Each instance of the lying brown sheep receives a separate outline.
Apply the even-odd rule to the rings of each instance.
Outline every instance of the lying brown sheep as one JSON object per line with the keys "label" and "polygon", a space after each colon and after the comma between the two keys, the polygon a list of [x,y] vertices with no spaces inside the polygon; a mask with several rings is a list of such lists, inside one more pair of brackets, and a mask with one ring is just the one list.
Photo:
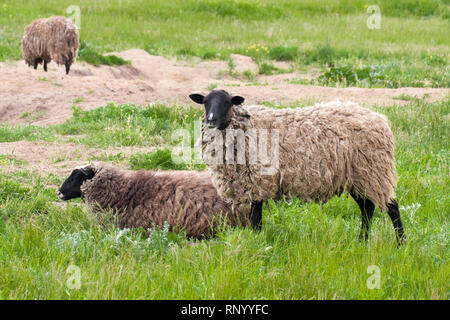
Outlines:
{"label": "lying brown sheep", "polygon": [[71,66],[75,60],[77,56],[79,45],[79,35],[77,26],[70,20],[64,17],[58,16],[36,20],[26,27],[22,42],[22,51],[25,62],[36,69],[39,64],[43,63],[44,70],[47,71],[47,64],[53,60],[59,65],[64,65],[66,70],[66,74],[68,74]]}
{"label": "lying brown sheep", "polygon": [[65,200],[80,197],[93,209],[113,210],[118,216],[118,228],[134,228],[141,227],[145,229],[151,228],[156,225],[162,228],[167,220],[170,230],[177,232],[181,229],[185,231],[188,237],[199,238],[197,239],[213,236],[218,227],[226,225],[232,226],[247,225],[251,206],[243,204],[235,206],[233,212],[231,202],[227,202],[219,196],[212,184],[210,175],[206,172],[186,171],[132,171],[120,169],[100,164],[77,167],[59,189],[58,195],[60,199]]}
{"label": "lying brown sheep", "polygon": [[[189,96],[194,102],[205,105],[205,114],[203,120],[203,137],[202,141],[203,157],[211,172],[214,184],[220,196],[235,201],[252,201],[251,221],[254,228],[261,229],[262,203],[269,199],[280,199],[283,195],[300,198],[309,201],[325,202],[347,190],[357,203],[362,213],[362,224],[360,238],[368,239],[369,225],[376,205],[383,211],[387,211],[393,223],[398,241],[403,241],[404,233],[399,211],[394,192],[398,179],[395,167],[394,154],[394,138],[386,118],[382,115],[359,106],[355,103],[334,102],[297,109],[272,109],[262,106],[241,107],[244,97],[232,96],[224,90],[214,90],[206,96],[194,94]],[[251,132],[266,135],[269,144],[274,137],[279,139],[274,145],[276,166],[269,162],[269,169],[262,161],[250,162],[257,152],[266,153],[266,150],[249,150],[252,144],[256,145],[256,139],[252,137]],[[209,150],[226,158],[239,159],[239,152],[244,155],[243,163],[220,161],[211,162]],[[240,133],[244,138],[241,147],[226,135]],[[257,136],[258,144],[264,136]]]}

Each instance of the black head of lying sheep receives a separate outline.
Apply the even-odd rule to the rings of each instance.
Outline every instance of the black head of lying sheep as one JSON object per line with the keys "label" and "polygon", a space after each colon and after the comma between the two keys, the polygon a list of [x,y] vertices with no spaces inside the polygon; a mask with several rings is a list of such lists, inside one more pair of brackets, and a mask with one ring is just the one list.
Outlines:
{"label": "black head of lying sheep", "polygon": [[213,236],[219,227],[230,226],[247,225],[250,213],[250,205],[245,203],[234,205],[220,197],[213,185],[208,172],[186,171],[133,171],[116,168],[106,165],[98,164],[75,168],[71,174],[58,191],[59,199],[67,200],[79,197],[94,210],[112,210],[118,216],[118,228],[136,228],[141,227],[145,229],[151,228],[157,225],[162,228],[167,221],[171,231],[185,230],[187,237],[202,238]]}
{"label": "black head of lying sheep", "polygon": [[58,192],[58,197],[62,200],[66,201],[74,198],[78,198],[82,196],[81,191],[81,187],[84,182],[93,178],[95,174],[94,170],[88,166],[83,167],[76,167],[60,188]]}

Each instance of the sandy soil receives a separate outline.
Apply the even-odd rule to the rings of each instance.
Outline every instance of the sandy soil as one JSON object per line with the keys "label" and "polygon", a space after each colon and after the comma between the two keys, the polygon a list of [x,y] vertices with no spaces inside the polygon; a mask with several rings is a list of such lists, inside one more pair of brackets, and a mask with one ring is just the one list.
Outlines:
{"label": "sandy soil", "polygon": [[[395,103],[402,104],[407,102],[393,99],[403,93],[412,96],[422,97],[427,93],[429,102],[447,97],[448,89],[416,88],[387,89],[335,88],[289,84],[289,80],[310,77],[311,75],[292,73],[256,77],[251,85],[243,78],[237,79],[228,75],[228,64],[223,61],[203,61],[194,59],[190,61],[179,61],[149,54],[142,50],[133,49],[114,54],[132,62],[132,65],[111,67],[106,66],[96,67],[81,62],[73,64],[70,75],[66,76],[63,68],[51,63],[47,74],[40,68],[36,71],[26,65],[23,61],[0,63],[0,123],[30,123],[38,125],[48,125],[63,122],[72,115],[71,106],[76,105],[86,109],[96,108],[111,102],[144,105],[155,102],[172,103],[191,103],[187,95],[193,92],[208,92],[207,88],[212,85],[245,97],[248,104],[261,103],[266,101],[287,103],[302,100],[312,101],[349,100],[367,104],[391,105]],[[68,175],[75,166],[86,163],[94,156],[105,155],[115,155],[121,152],[128,156],[138,152],[151,152],[155,148],[119,148],[97,149],[70,143],[59,143],[18,141],[10,143],[0,143],[0,155],[24,161],[22,168],[42,174],[53,173],[63,176]],[[256,73],[258,68],[251,58],[239,55],[232,55],[236,72],[242,73],[247,70]],[[17,166],[8,166],[1,162],[0,167],[4,170],[16,170]],[[277,67],[289,70],[289,63],[278,63]]]}
{"label": "sandy soil", "polygon": [[[20,168],[29,170],[39,174],[44,174],[53,173],[62,176],[66,176],[72,171],[75,166],[83,165],[89,163],[92,157],[116,155],[122,152],[126,157],[137,153],[146,152],[150,153],[156,149],[153,147],[146,148],[130,147],[119,147],[104,149],[88,148],[88,147],[72,143],[53,143],[42,141],[19,141],[8,143],[0,143],[0,155],[8,157],[12,159],[20,160],[25,163],[19,166]],[[16,164],[10,166],[0,163],[0,169],[16,171],[18,167]]]}
{"label": "sandy soil", "polygon": [[[26,65],[23,61],[0,63],[0,121],[12,124],[25,122],[41,125],[46,125],[63,122],[72,115],[71,106],[77,105],[85,109],[96,108],[111,102],[118,103],[130,103],[145,105],[153,102],[176,103],[190,103],[188,95],[193,92],[207,92],[207,87],[214,84],[231,92],[245,97],[248,103],[261,103],[266,101],[287,103],[299,100],[309,100],[328,101],[337,99],[356,101],[361,103],[382,105],[401,104],[406,103],[392,98],[404,93],[413,96],[421,97],[425,94],[429,95],[428,101],[440,100],[447,95],[449,89],[417,88],[385,89],[335,88],[289,84],[288,79],[300,79],[306,75],[291,73],[269,76],[258,76],[254,81],[267,84],[247,86],[248,81],[235,79],[227,75],[228,63],[221,61],[178,61],[151,55],[142,50],[134,49],[114,54],[131,61],[133,65],[110,67],[106,66],[96,67],[83,63],[75,63],[69,75],[65,75],[63,68],[51,63],[47,74],[40,68],[36,71]],[[256,66],[248,57],[233,55],[237,71],[256,70]],[[287,68],[290,66],[285,64],[278,67]]]}

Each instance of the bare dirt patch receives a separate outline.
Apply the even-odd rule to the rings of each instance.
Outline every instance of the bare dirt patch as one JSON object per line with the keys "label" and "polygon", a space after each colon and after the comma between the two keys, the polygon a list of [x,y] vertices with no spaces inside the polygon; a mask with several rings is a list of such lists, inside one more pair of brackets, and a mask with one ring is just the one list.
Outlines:
{"label": "bare dirt patch", "polygon": [[[63,122],[72,115],[71,106],[76,105],[86,109],[96,108],[111,102],[144,105],[155,102],[172,103],[190,103],[188,96],[191,92],[200,91],[207,92],[207,88],[213,85],[244,96],[248,103],[279,102],[286,103],[302,100],[328,101],[337,99],[354,101],[371,105],[375,104],[382,105],[404,104],[404,101],[392,99],[402,94],[420,97],[429,95],[428,102],[445,98],[449,89],[419,88],[381,89],[347,88],[334,88],[294,84],[288,82],[306,76],[294,73],[268,76],[257,76],[253,81],[262,85],[250,85],[246,80],[233,78],[227,74],[228,66],[225,61],[179,61],[149,54],[142,50],[134,49],[114,54],[132,62],[132,65],[111,67],[107,66],[95,67],[79,61],[73,65],[70,73],[67,77],[62,68],[53,63],[49,64],[49,72],[45,73],[41,68],[37,71],[25,65],[24,61],[0,63],[0,122],[13,123],[31,123],[39,125],[45,125]],[[255,70],[255,65],[248,57],[232,55],[239,70]]]}
{"label": "bare dirt patch", "polygon": [[[75,166],[86,164],[94,157],[103,156],[113,156],[122,153],[125,157],[140,152],[150,152],[154,151],[154,147],[147,148],[129,147],[114,147],[103,149],[89,148],[85,146],[72,143],[53,143],[42,141],[19,141],[17,142],[0,143],[0,155],[9,157],[24,163],[18,167],[41,174],[53,173],[62,176],[68,175],[72,171]],[[5,166],[0,164],[3,169],[17,171],[18,165]]]}

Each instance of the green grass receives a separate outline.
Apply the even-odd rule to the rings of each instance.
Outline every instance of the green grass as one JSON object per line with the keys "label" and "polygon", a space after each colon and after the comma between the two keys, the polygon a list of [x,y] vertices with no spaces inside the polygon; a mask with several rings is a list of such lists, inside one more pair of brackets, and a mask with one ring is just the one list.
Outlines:
{"label": "green grass", "polygon": [[270,48],[269,52],[269,56],[272,60],[285,61],[292,61],[296,59],[299,55],[299,51],[298,47],[294,46],[290,45],[292,46],[278,46]]}
{"label": "green grass", "polygon": [[410,101],[418,98],[416,97],[414,97],[403,93],[398,96],[392,98],[395,100],[397,100]]}
{"label": "green grass", "polygon": [[[360,223],[359,209],[350,197],[333,198],[321,209],[320,205],[293,200],[290,204],[283,201],[270,203],[264,209],[263,228],[260,233],[240,228],[223,231],[214,239],[206,241],[190,241],[164,230],[154,230],[148,240],[138,231],[119,231],[110,223],[100,223],[78,201],[63,208],[54,204],[58,201],[55,188],[66,178],[52,175],[41,177],[17,167],[15,172],[1,172],[0,178],[0,297],[6,299],[266,299],[449,299],[449,217],[447,209],[450,205],[450,140],[450,100],[429,104],[415,98],[407,105],[375,108],[389,117],[396,140],[396,163],[400,178],[397,193],[407,237],[407,245],[396,248],[394,232],[389,219],[384,223],[380,212],[376,209],[369,243],[357,242]],[[101,115],[107,114],[115,121],[126,120],[137,113],[140,122],[144,112],[168,119],[172,117],[161,111],[129,107],[99,108],[96,113],[84,112],[71,122],[90,122],[93,116],[102,124]],[[133,168],[177,168],[170,164],[170,150],[162,148],[148,156],[139,154],[127,160]],[[369,276],[367,268],[373,265],[380,267],[380,289],[369,289],[366,284]],[[67,288],[70,279],[69,266],[78,266],[81,273],[81,286],[79,290]],[[173,108],[175,113],[184,112],[185,108]],[[108,160],[125,160],[120,156]]]}
{"label": "green grass", "polygon": [[139,153],[131,156],[129,161],[130,169],[135,170],[143,169],[146,170],[160,170],[158,169],[167,170],[194,170],[192,169],[203,170],[207,167],[203,164],[194,165],[190,163],[179,162],[173,157],[171,149],[164,148],[149,154],[145,153]]}
{"label": "green grass", "polygon": [[109,104],[94,110],[85,111],[77,107],[73,107],[73,116],[62,124],[50,126],[18,125],[12,126],[0,125],[0,142],[9,142],[25,140],[32,141],[42,140],[51,142],[56,141],[72,142],[93,147],[120,146],[148,146],[158,144],[172,144],[178,142],[172,135],[176,129],[188,129],[193,138],[193,131],[192,120],[200,120],[204,109],[197,107],[190,107],[184,108],[159,104],[143,107],[132,105],[119,105]]}
{"label": "green grass", "polygon": [[[96,2],[82,0],[77,3],[81,10],[81,40],[80,59],[96,64],[121,64],[129,63],[114,56],[103,56],[105,52],[118,51],[137,47],[154,54],[184,57],[196,56],[206,59],[227,59],[230,53],[252,54],[247,52],[249,47],[259,45],[269,49],[264,59],[291,61],[296,68],[321,67],[326,74],[328,67],[374,68],[382,71],[386,80],[373,84],[369,81],[356,82],[340,81],[338,85],[375,86],[416,86],[449,87],[449,39],[445,30],[450,30],[450,4],[445,0],[402,0],[398,1],[380,0],[373,1],[365,0],[348,1],[344,0],[321,1],[271,0],[256,1],[250,0],[198,1],[194,0],[165,2],[148,0],[126,2],[115,0]],[[57,14],[61,15],[72,2],[68,0],[30,1],[3,0],[0,10],[0,61],[21,59],[20,41],[25,26],[35,19]],[[381,30],[369,30],[366,25],[368,17],[366,10],[369,5],[379,5],[381,12]],[[336,81],[329,81],[322,84],[336,85]]]}
{"label": "green grass", "polygon": [[87,62],[96,66],[103,65],[107,65],[111,66],[116,65],[128,65],[132,63],[114,55],[103,55],[98,52],[89,45],[85,41],[81,40],[80,42],[80,46],[78,55],[79,59]]}
{"label": "green grass", "polygon": [[258,73],[261,74],[266,75],[270,75],[275,73],[279,70],[271,64],[266,62],[264,62],[259,65]]}
{"label": "green grass", "polygon": [[8,165],[15,166],[20,166],[26,164],[26,162],[22,160],[17,159],[14,157],[13,156],[0,154],[0,165],[4,166]]}
{"label": "green grass", "polygon": [[[348,65],[337,67],[332,67],[322,75],[318,77],[317,82],[323,85],[339,85],[348,86],[377,87],[396,88],[409,86],[416,87],[450,87],[450,78],[448,75],[448,69],[446,66],[440,71],[436,69],[432,71],[416,66],[412,67],[404,63],[400,64],[392,63],[384,65],[372,65],[359,67],[355,67]],[[416,75],[422,72],[422,76],[419,80]]]}

